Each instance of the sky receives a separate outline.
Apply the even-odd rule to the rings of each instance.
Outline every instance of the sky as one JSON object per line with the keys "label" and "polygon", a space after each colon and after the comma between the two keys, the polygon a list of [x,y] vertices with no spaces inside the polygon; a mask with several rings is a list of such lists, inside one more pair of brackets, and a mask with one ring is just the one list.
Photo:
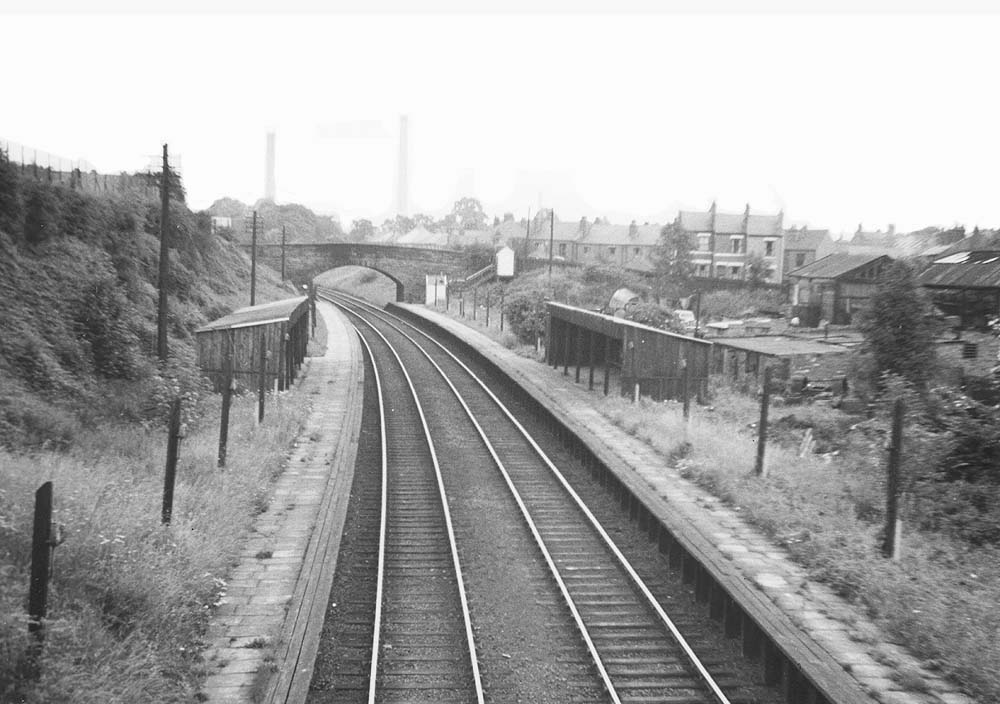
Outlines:
{"label": "sky", "polygon": [[54,3],[0,5],[0,52],[5,68],[0,86],[0,140],[14,143],[10,157],[20,159],[19,145],[90,163],[100,172],[133,171],[154,164],[164,142],[179,161],[191,208],[202,209],[224,195],[251,203],[264,194],[266,132],[275,131],[277,201],[301,203],[349,222],[362,217],[378,221],[395,214],[399,117],[409,116],[409,210],[441,216],[463,195],[479,198],[490,216],[553,207],[561,220],[607,217],[615,222],[672,220],[678,209],[707,209],[714,200],[722,212],[785,212],[785,222],[851,234],[856,228],[908,230],[929,226],[1000,227],[1000,128],[997,121],[1000,14],[980,14],[972,1],[906,11],[888,2],[804,7],[774,0],[738,14],[724,2],[675,3],[670,11],[650,12],[644,0],[628,0],[571,11],[561,2],[485,4],[470,12],[437,0],[405,15],[389,0],[319,13],[305,0],[278,5],[176,2],[135,12],[108,0],[77,16]]}

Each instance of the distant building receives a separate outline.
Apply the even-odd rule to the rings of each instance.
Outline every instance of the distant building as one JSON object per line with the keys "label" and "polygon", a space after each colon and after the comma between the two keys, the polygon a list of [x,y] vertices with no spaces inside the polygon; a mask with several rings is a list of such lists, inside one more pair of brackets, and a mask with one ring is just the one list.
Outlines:
{"label": "distant building", "polygon": [[793,312],[806,326],[815,327],[821,319],[834,324],[850,324],[855,313],[868,307],[876,285],[882,274],[892,260],[887,255],[844,254],[835,253],[821,258],[800,268],[790,271],[787,276],[793,284],[792,295]]}
{"label": "distant building", "polygon": [[660,237],[661,225],[646,223],[640,226],[634,221],[629,225],[614,225],[598,219],[592,223],[584,216],[578,223],[550,222],[548,214],[541,214],[531,222],[531,232],[527,239],[527,257],[534,259],[549,259],[550,238],[553,259],[587,265],[617,266],[640,271],[650,271],[653,267],[653,256]]}
{"label": "distant building", "polygon": [[748,262],[755,255],[761,256],[767,265],[767,281],[777,283],[781,281],[783,272],[783,212],[773,215],[751,214],[749,203],[743,214],[718,213],[714,202],[708,211],[680,211],[675,222],[680,229],[692,237],[692,262],[696,276],[706,278],[746,280]]}
{"label": "distant building", "polygon": [[811,263],[817,259],[827,255],[833,253],[833,243],[829,230],[811,230],[804,227],[799,229],[791,228],[784,232],[784,246],[783,269],[786,273]]}
{"label": "distant building", "polygon": [[958,250],[937,259],[918,275],[918,281],[928,291],[935,306],[944,314],[959,316],[962,327],[983,328],[990,319],[1000,317],[1000,248],[993,242],[994,249]]}
{"label": "distant building", "polygon": [[217,216],[211,216],[211,230],[213,234],[217,233],[220,229],[232,229],[233,225],[233,220],[231,217]]}

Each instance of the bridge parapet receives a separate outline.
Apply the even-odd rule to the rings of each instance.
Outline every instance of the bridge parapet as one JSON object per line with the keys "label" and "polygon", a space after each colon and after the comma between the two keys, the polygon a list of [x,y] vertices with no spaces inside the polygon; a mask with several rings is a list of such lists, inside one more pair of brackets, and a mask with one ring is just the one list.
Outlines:
{"label": "bridge parapet", "polygon": [[[436,247],[419,247],[393,244],[347,243],[286,244],[284,248],[286,277],[298,284],[308,283],[321,273],[342,266],[354,265],[373,269],[393,280],[396,285],[397,300],[404,301],[408,291],[422,300],[424,289],[424,275],[434,273],[444,273],[456,278],[464,278],[468,273],[467,256],[459,250]],[[282,257],[282,245],[278,244],[257,245],[258,261],[280,272]],[[248,254],[252,246],[244,245]]]}

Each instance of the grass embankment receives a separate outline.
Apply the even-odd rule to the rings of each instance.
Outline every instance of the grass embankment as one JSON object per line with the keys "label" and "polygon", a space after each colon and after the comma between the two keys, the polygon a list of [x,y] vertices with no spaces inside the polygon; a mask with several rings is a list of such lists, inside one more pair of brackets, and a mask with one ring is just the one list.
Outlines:
{"label": "grass embankment", "polygon": [[[940,533],[909,528],[919,522],[922,505],[911,501],[903,510],[905,528],[902,559],[894,563],[883,558],[879,551],[884,514],[887,413],[884,408],[867,433],[845,432],[852,421],[838,411],[825,407],[773,406],[770,413],[772,439],[768,447],[768,477],[761,479],[752,474],[756,448],[755,430],[750,427],[759,417],[758,401],[724,388],[715,390],[712,411],[694,406],[690,423],[686,428],[679,405],[593,395],[594,405],[609,420],[652,447],[685,476],[733,507],[791,554],[816,580],[826,583],[872,618],[887,635],[983,701],[1000,701],[1000,611],[1000,551],[990,546],[979,547]],[[460,317],[454,305],[448,315],[526,357],[540,359],[533,346],[518,344],[509,331],[500,332],[495,315],[487,329],[480,314],[478,321]],[[798,456],[804,425],[815,426],[817,445],[834,440],[841,450],[836,454]],[[852,634],[863,642],[872,642],[875,656],[893,664],[875,645],[880,636],[858,629]],[[919,450],[907,454],[904,444],[904,476],[909,463],[921,462]],[[906,684],[919,689],[919,679]]]}
{"label": "grass embankment", "polygon": [[[295,390],[270,398],[264,424],[254,428],[256,397],[237,397],[232,407],[227,468],[217,469],[219,399],[214,396],[189,409],[189,433],[181,442],[172,524],[160,525],[166,438],[163,427],[103,426],[82,433],[69,451],[16,455],[0,450],[0,533],[10,561],[0,582],[0,679],[2,700],[33,702],[193,702],[205,667],[200,658],[201,640],[211,607],[225,590],[225,576],[255,515],[266,509],[271,482],[283,469],[288,446],[307,408]],[[17,567],[30,563],[32,495],[45,480],[54,482],[55,521],[65,527],[65,542],[56,548],[40,680],[25,682],[23,656],[29,643],[24,605],[28,587],[27,573]]]}
{"label": "grass embankment", "polygon": [[[237,399],[232,412],[228,469],[216,469],[219,402],[199,377],[194,348],[195,328],[248,302],[249,260],[230,240],[212,233],[207,216],[190,212],[176,196],[171,203],[168,362],[155,359],[160,204],[135,192],[92,197],[65,186],[24,179],[0,154],[0,430],[0,702],[194,702],[201,673],[200,646],[210,607],[222,592],[224,576],[252,517],[266,506],[265,499],[304,411],[294,390],[269,402],[265,425],[252,429],[253,399]],[[56,550],[40,679],[26,679],[27,605],[34,492],[45,480],[54,482],[55,521],[65,526],[65,540]],[[166,410],[173,398],[183,398],[188,435],[181,443],[173,524],[167,529],[159,524],[166,442]],[[265,266],[258,269],[257,298],[263,302],[294,295]]]}

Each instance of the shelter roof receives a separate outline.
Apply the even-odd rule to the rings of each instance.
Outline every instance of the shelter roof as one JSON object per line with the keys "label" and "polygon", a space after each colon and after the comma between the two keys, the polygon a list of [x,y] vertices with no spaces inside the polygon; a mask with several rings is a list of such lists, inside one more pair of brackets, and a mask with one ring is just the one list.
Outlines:
{"label": "shelter roof", "polygon": [[938,259],[917,276],[918,280],[922,285],[934,287],[973,288],[1000,288],[1000,250],[961,251]]}
{"label": "shelter roof", "polygon": [[848,348],[786,336],[761,336],[759,337],[714,339],[713,343],[719,346],[726,347],[773,356],[782,357],[805,355],[816,355],[847,352]]}
{"label": "shelter roof", "polygon": [[219,330],[241,328],[289,321],[300,305],[309,299],[305,296],[301,296],[258,305],[241,308],[228,315],[211,322],[197,329],[197,333]]}
{"label": "shelter roof", "polygon": [[833,279],[843,276],[887,256],[879,254],[856,254],[836,253],[828,255],[797,269],[788,272],[789,276],[814,279],[819,278]]}

